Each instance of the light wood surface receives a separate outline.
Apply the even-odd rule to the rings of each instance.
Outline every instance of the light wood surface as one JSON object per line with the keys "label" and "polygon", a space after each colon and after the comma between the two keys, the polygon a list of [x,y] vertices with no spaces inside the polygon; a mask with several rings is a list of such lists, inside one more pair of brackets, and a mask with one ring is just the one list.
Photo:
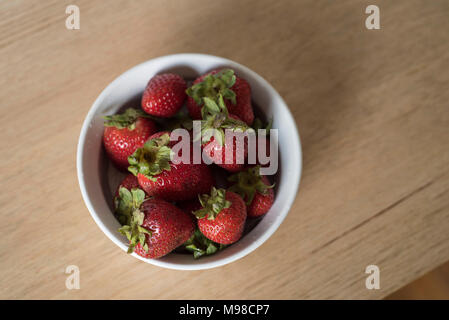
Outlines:
{"label": "light wood surface", "polygon": [[[300,0],[284,1],[185,0],[175,1],[24,1],[1,0],[0,5],[0,90],[2,134],[0,163],[1,177],[0,208],[0,298],[66,299],[93,298],[283,299],[316,298],[382,298],[449,259],[449,0],[355,1]],[[90,216],[81,198],[76,175],[76,146],[82,122],[95,98],[108,83],[130,67],[157,56],[182,52],[198,52],[223,56],[248,66],[271,82],[291,108],[300,132],[304,156],[303,176],[297,198],[286,220],[266,243],[248,256],[232,264],[212,270],[188,272],[166,270],[146,264],[126,255],[101,232]],[[365,29],[365,8],[370,4],[378,4],[381,15],[381,30]],[[77,4],[81,12],[81,30],[67,30],[65,9],[68,4]],[[367,290],[365,268],[372,263],[380,267],[381,290]],[[67,290],[65,268],[69,265],[80,266],[81,290]]]}
{"label": "light wood surface", "polygon": [[434,270],[428,273],[427,274],[388,296],[386,299],[393,300],[421,300],[425,299],[438,300],[449,300],[449,262],[446,263]]}

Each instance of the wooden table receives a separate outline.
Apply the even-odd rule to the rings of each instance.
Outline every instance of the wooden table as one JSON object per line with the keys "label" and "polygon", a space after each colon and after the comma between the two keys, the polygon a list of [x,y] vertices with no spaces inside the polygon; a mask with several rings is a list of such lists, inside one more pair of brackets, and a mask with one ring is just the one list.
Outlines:
{"label": "wooden table", "polygon": [[[0,89],[2,134],[1,147],[0,298],[38,298],[49,299],[116,298],[161,299],[166,298],[219,299],[382,298],[449,259],[449,1],[352,1],[300,0],[284,1],[183,0],[177,1],[4,1],[0,3]],[[239,261],[213,270],[186,272],[167,270],[146,264],[126,255],[101,232],[90,216],[82,200],[76,175],[76,146],[82,122],[95,98],[110,81],[132,66],[157,56],[182,52],[210,53],[232,59],[251,68],[271,82],[284,98],[295,116],[303,143],[304,167],[299,193],[289,215],[279,229],[263,246]],[[67,30],[65,7],[74,3],[80,7],[81,30]],[[371,3],[380,7],[381,30],[367,30],[365,9]],[[371,264],[379,265],[381,289],[367,291],[365,268]],[[65,285],[67,265],[76,265],[80,268],[81,290],[68,290]]]}

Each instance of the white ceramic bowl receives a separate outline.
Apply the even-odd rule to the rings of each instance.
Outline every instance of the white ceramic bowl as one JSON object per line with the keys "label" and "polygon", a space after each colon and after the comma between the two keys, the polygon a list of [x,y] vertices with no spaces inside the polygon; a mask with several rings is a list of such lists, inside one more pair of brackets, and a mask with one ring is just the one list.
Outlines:
{"label": "white ceramic bowl", "polygon": [[197,270],[217,267],[227,264],[245,256],[260,246],[275,232],[286,216],[295,198],[299,184],[302,166],[302,157],[300,141],[296,126],[288,107],[274,88],[260,76],[251,70],[235,62],[219,57],[201,54],[175,54],[149,60],[130,69],[117,78],[104,89],[92,106],[82,126],[77,151],[77,172],[82,196],[91,215],[101,230],[126,253],[128,243],[125,237],[116,232],[120,225],[113,215],[111,205],[113,192],[123,175],[117,174],[105,157],[102,147],[103,121],[102,116],[115,113],[125,105],[139,106],[140,97],[149,79],[158,73],[170,71],[191,79],[212,69],[219,67],[229,67],[235,70],[237,74],[248,81],[252,89],[252,99],[267,118],[273,118],[273,128],[279,129],[279,170],[277,174],[275,202],[270,210],[256,226],[236,243],[217,254],[194,260],[191,255],[173,253],[159,259],[144,259],[133,252],[132,256],[151,264],[171,269],[190,270]]}

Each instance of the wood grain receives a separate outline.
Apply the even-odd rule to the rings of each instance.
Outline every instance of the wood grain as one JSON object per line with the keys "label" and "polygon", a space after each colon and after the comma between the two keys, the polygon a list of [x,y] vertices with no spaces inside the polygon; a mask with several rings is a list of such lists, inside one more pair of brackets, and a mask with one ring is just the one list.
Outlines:
{"label": "wood grain", "polygon": [[[2,135],[0,146],[1,193],[0,298],[64,299],[125,298],[150,299],[177,298],[201,299],[206,298],[221,299],[382,298],[449,259],[449,19],[449,2],[445,0],[357,1],[308,0],[304,1],[227,0],[79,1],[4,1],[0,2],[0,88]],[[232,264],[212,270],[185,272],[166,270],[146,264],[128,256],[107,239],[91,218],[81,198],[75,171],[76,146],[82,122],[95,98],[110,81],[132,66],[157,56],[181,52],[207,53],[226,57],[248,66],[271,82],[287,102],[297,122],[303,144],[304,168],[298,196],[286,220],[272,237],[252,254]],[[381,30],[365,29],[365,7],[375,2],[381,9]],[[381,290],[365,289],[365,266],[377,264],[381,271]],[[66,30],[65,6],[77,4],[81,12],[81,30]],[[67,290],[65,268],[72,264],[79,266],[81,274],[81,290]]]}
{"label": "wood grain", "polygon": [[386,299],[393,300],[421,300],[425,299],[430,300],[449,300],[449,262],[446,262],[445,264],[430,272],[397,291],[386,297]]}

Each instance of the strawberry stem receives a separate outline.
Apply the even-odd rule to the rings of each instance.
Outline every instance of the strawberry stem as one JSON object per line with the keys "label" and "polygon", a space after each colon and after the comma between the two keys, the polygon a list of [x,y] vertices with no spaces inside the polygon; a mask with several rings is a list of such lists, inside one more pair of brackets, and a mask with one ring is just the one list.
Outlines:
{"label": "strawberry stem", "polygon": [[203,105],[205,97],[209,98],[217,102],[218,95],[222,94],[221,95],[225,98],[229,100],[234,104],[236,104],[236,97],[235,92],[230,89],[235,83],[236,77],[232,69],[223,69],[215,74],[210,74],[204,77],[202,81],[190,87],[186,90],[187,95],[193,98],[198,105]]}
{"label": "strawberry stem", "polygon": [[262,181],[262,177],[260,174],[260,166],[258,165],[239,172],[235,174],[228,177],[228,181],[236,183],[227,190],[234,192],[238,194],[245,200],[247,205],[251,204],[253,200],[256,193],[257,192],[261,194],[266,194],[269,189],[274,187],[274,185],[267,185]]}
{"label": "strawberry stem", "polygon": [[209,239],[204,236],[198,228],[197,228],[194,233],[189,240],[186,241],[183,245],[188,251],[192,252],[195,259],[197,259],[205,255],[211,255],[215,253],[220,250],[225,249],[226,245],[216,243]]}
{"label": "strawberry stem", "polygon": [[225,136],[224,129],[238,130],[245,131],[251,128],[246,125],[243,121],[235,119],[230,117],[228,111],[224,102],[223,96],[219,93],[218,99],[218,103],[211,99],[207,97],[204,98],[204,105],[201,112],[202,112],[201,131],[202,136],[201,137],[202,143],[207,143],[212,137],[213,130],[218,131],[218,135],[215,135],[215,139],[217,139],[220,145],[224,145],[225,140],[224,138]]}
{"label": "strawberry stem", "polygon": [[127,169],[136,176],[140,173],[152,181],[157,180],[154,176],[159,174],[165,170],[170,171],[170,161],[172,156],[172,152],[168,144],[170,141],[170,135],[167,133],[159,137],[147,141],[142,148],[138,148],[132,155],[127,158],[130,165]]}
{"label": "strawberry stem", "polygon": [[145,200],[145,194],[143,190],[136,188],[131,189],[131,191],[123,187],[119,188],[119,195],[115,198],[116,206],[116,213],[126,218],[126,222],[118,230],[121,234],[125,235],[129,241],[128,253],[132,253],[136,245],[139,243],[146,252],[148,252],[148,246],[146,242],[146,234],[151,237],[151,232],[143,227],[142,226],[145,216],[145,215],[140,209],[140,207]]}
{"label": "strawberry stem", "polygon": [[214,187],[212,187],[210,195],[208,194],[199,195],[199,200],[203,208],[193,212],[193,213],[199,220],[207,216],[207,220],[214,220],[215,218],[222,210],[230,207],[232,203],[225,198],[226,194],[226,189],[217,189]]}
{"label": "strawberry stem", "polygon": [[153,118],[141,110],[136,109],[132,108],[128,108],[124,113],[107,116],[102,117],[106,120],[104,124],[107,127],[115,127],[119,129],[123,129],[126,128],[130,130],[134,130],[136,122],[140,117],[147,118]]}

